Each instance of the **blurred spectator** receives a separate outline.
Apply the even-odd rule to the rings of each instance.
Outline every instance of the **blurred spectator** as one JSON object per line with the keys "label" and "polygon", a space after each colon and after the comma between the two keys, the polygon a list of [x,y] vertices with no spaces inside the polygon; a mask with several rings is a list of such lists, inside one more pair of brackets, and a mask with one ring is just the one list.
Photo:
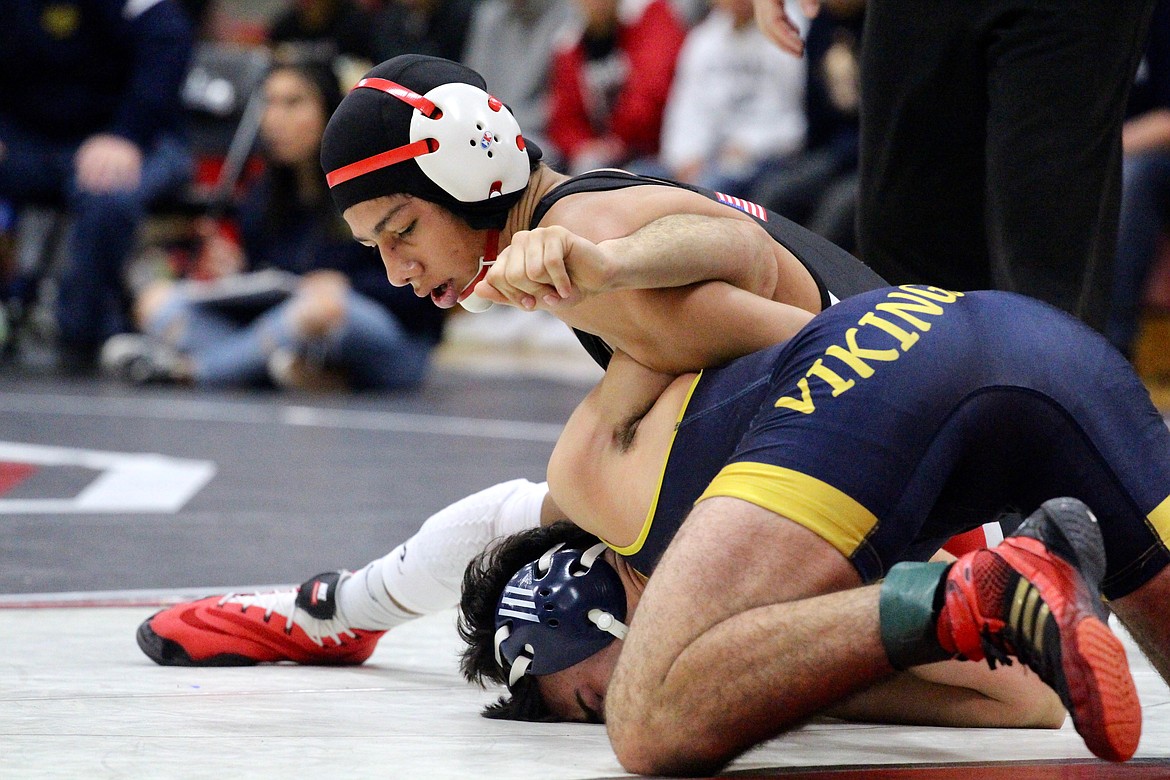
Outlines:
{"label": "blurred spectator", "polygon": [[710,0],[671,0],[671,3],[684,27],[689,30],[695,26],[705,18],[709,12],[711,7]]}
{"label": "blurred spectator", "polygon": [[374,13],[374,34],[376,42],[375,63],[403,54],[413,53],[440,57],[459,62],[464,55],[471,20],[477,0],[385,0],[384,5]]}
{"label": "blurred spectator", "polygon": [[295,49],[295,56],[312,57],[323,61],[341,55],[354,58],[369,64],[378,62],[378,49],[374,38],[371,15],[351,0],[293,0],[290,6],[273,18],[268,31],[269,42],[278,54],[288,47]]}
{"label": "blurred spectator", "polygon": [[1130,355],[1138,327],[1142,295],[1163,233],[1170,218],[1170,0],[1161,0],[1155,8],[1145,53],[1130,95],[1126,120],[1122,129],[1124,157],[1119,236],[1110,314],[1105,334],[1125,355]]}
{"label": "blurred spectator", "polygon": [[64,207],[71,218],[66,265],[58,281],[57,316],[60,361],[66,371],[92,371],[101,342],[126,327],[122,271],[148,203],[181,189],[190,177],[191,155],[183,137],[180,91],[192,48],[193,31],[184,9],[174,0],[89,0],[72,3],[49,3],[21,0],[5,4],[5,18],[0,30],[0,196],[16,205],[43,204]]}
{"label": "blurred spectator", "polygon": [[554,54],[551,82],[552,102],[548,137],[571,174],[599,167],[624,166],[658,154],[664,109],[686,30],[669,0],[576,0],[582,19],[579,29],[560,46]]}
{"label": "blurred spectator", "polygon": [[[192,275],[203,281],[157,280],[146,286],[136,302],[136,313],[144,335],[126,334],[110,340],[103,351],[103,365],[111,372],[135,381],[178,381],[204,386],[253,386],[270,384],[308,389],[389,390],[417,385],[424,377],[431,351],[441,335],[442,312],[408,288],[391,287],[377,253],[355,242],[330,201],[318,158],[324,126],[341,97],[333,70],[322,65],[277,65],[263,83],[266,102],[260,137],[268,168],[239,205],[237,220],[242,247],[212,225],[203,225],[204,248]],[[273,288],[252,288],[263,268],[289,272],[291,295],[266,299]]]}
{"label": "blurred spectator", "polygon": [[214,38],[213,24],[218,4],[216,0],[177,0],[185,12],[192,27],[196,40],[208,40]]}
{"label": "blurred spectator", "polygon": [[788,156],[803,146],[807,124],[804,105],[805,63],[781,51],[756,27],[752,0],[713,0],[710,15],[688,33],[679,58],[665,113],[660,156],[670,178],[747,198],[758,180],[773,177]]}
{"label": "blurred spectator", "polygon": [[816,232],[848,251],[856,253],[856,210],[858,179],[860,60],[860,45],[865,0],[827,4],[811,22],[805,41],[805,58],[808,62],[805,107],[808,129],[805,149],[772,176],[761,180],[750,198]]}
{"label": "blurred spectator", "polygon": [[472,18],[463,62],[481,74],[499,99],[506,103],[524,130],[525,138],[536,142],[545,152],[545,159],[555,166],[555,156],[547,141],[546,131],[549,112],[549,74],[554,46],[575,17],[571,0],[480,0]]}

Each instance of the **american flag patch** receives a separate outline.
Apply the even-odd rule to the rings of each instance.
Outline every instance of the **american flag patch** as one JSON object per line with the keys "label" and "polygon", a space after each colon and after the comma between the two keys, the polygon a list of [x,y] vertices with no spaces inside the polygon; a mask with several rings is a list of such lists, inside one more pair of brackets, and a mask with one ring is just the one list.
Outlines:
{"label": "american flag patch", "polygon": [[714,193],[720,202],[738,209],[762,221],[767,221],[767,211],[762,207],[755,203],[733,196],[719,192]]}

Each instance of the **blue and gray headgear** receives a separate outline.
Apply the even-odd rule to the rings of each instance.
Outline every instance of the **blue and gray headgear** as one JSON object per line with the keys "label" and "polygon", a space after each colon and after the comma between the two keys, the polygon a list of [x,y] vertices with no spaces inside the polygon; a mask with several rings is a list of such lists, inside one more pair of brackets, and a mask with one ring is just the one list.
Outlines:
{"label": "blue and gray headgear", "polygon": [[615,638],[624,639],[627,631],[625,589],[615,569],[599,557],[607,545],[600,542],[587,550],[563,549],[563,542],[546,551],[538,560],[524,566],[509,580],[500,597],[496,613],[495,656],[501,667],[508,672],[508,686],[513,686],[526,674],[541,676],[561,671],[592,656],[610,644]]}

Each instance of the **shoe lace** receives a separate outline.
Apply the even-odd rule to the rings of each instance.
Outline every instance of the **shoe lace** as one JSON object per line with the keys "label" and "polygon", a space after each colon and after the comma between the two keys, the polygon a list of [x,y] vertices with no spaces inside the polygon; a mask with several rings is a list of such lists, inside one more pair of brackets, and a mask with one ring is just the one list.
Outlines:
{"label": "shoe lace", "polygon": [[314,618],[298,608],[295,603],[296,591],[274,591],[262,593],[229,593],[219,600],[218,604],[221,608],[228,604],[239,604],[242,612],[252,607],[264,608],[263,621],[268,623],[274,613],[286,618],[284,633],[291,635],[294,625],[300,626],[306,635],[319,647],[325,647],[324,639],[328,638],[337,646],[344,644],[343,636],[357,640],[358,634],[336,618],[325,620]]}
{"label": "shoe lace", "polygon": [[981,633],[980,641],[984,655],[990,669],[994,670],[998,665],[1009,666],[1014,664],[1005,645],[1003,636],[998,636],[985,626]]}

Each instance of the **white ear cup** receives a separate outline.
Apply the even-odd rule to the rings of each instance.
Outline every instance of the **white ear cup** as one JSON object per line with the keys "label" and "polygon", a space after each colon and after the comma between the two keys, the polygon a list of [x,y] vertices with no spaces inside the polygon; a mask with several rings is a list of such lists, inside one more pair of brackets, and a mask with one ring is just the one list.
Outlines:
{"label": "white ear cup", "polygon": [[467,83],[448,83],[436,87],[425,94],[443,113],[438,119],[430,119],[418,111],[413,112],[410,127],[410,142],[431,138],[439,142],[436,152],[416,157],[417,164],[430,179],[458,201],[468,203],[485,201],[493,195],[493,184],[500,182],[499,195],[515,192],[526,186],[530,175],[528,155],[523,148],[519,125],[509,110],[481,89]]}

